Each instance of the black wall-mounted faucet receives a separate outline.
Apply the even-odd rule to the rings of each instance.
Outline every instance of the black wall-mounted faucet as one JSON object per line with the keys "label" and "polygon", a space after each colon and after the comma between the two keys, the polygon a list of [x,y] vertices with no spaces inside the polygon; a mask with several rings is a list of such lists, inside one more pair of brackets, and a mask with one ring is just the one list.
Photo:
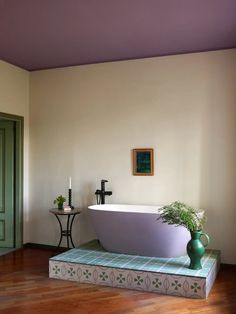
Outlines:
{"label": "black wall-mounted faucet", "polygon": [[97,197],[97,204],[105,204],[105,196],[109,196],[112,195],[112,191],[106,191],[105,188],[105,183],[109,181],[105,180],[101,180],[101,187],[100,191],[98,188],[95,193],[95,194]]}

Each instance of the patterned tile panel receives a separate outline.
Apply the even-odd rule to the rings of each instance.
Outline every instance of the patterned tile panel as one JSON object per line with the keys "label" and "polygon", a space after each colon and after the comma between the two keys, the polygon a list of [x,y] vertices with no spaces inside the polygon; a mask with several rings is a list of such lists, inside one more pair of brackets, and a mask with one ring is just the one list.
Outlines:
{"label": "patterned tile panel", "polygon": [[155,292],[165,294],[185,297],[194,298],[206,298],[205,279],[200,278],[179,276],[149,272],[137,271],[112,268],[75,264],[72,265],[69,263],[50,261],[50,278],[76,281],[82,283],[86,283],[102,285],[114,287],[131,289],[135,290]]}

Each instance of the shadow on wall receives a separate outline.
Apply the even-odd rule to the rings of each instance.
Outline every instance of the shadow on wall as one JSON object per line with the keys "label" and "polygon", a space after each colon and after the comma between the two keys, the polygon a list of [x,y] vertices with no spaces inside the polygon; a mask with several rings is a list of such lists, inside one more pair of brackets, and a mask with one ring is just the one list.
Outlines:
{"label": "shadow on wall", "polygon": [[96,201],[94,187],[94,183],[87,183],[83,185],[82,184],[80,191],[78,191],[77,195],[81,196],[80,197],[74,199],[76,200],[75,204],[83,210],[81,216],[79,217],[77,230],[75,231],[76,235],[75,235],[74,239],[77,239],[76,244],[76,245],[85,243],[91,240],[96,239],[96,236],[89,219],[88,210],[87,210],[89,205],[94,204],[95,204]]}
{"label": "shadow on wall", "polygon": [[[216,73],[214,68],[208,78],[209,85],[207,91],[204,115],[203,118],[202,142],[201,179],[200,202],[201,208],[205,208],[208,218],[208,222],[206,228],[212,239],[211,247],[222,250],[223,261],[230,263],[236,263],[236,257],[232,239],[236,237],[236,231],[234,227],[234,223],[236,219],[235,204],[236,169],[235,165],[236,155],[236,144],[235,140],[236,128],[235,120],[236,114],[236,110],[235,106],[236,100],[236,93],[235,88],[232,83],[235,82],[236,76],[231,77],[231,71],[226,69],[223,77],[221,73]],[[222,78],[219,85],[219,76]]]}

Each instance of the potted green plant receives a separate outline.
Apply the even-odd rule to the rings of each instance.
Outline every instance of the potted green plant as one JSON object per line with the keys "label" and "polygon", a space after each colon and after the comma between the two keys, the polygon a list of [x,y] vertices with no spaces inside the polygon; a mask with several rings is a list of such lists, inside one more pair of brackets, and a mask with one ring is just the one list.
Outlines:
{"label": "potted green plant", "polygon": [[54,204],[57,204],[58,208],[59,209],[63,209],[63,205],[66,200],[66,198],[61,195],[60,195],[54,200]]}
{"label": "potted green plant", "polygon": [[[177,201],[172,203],[161,208],[160,213],[160,217],[164,223],[167,223],[173,225],[186,227],[190,232],[191,236],[191,240],[187,243],[187,252],[190,259],[190,264],[189,269],[202,269],[201,263],[201,259],[205,252],[205,248],[209,243],[209,238],[207,234],[202,232],[203,227],[206,222],[206,216],[204,211],[198,211],[192,207],[184,203]],[[203,244],[200,240],[201,236],[205,236],[207,240],[207,244]]]}

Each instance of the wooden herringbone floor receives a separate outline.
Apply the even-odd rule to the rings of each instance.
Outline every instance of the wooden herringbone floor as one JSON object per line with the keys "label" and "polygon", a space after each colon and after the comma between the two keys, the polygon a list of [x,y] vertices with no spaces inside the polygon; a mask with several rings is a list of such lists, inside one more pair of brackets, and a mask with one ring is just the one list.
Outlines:
{"label": "wooden herringbone floor", "polygon": [[136,291],[98,286],[58,280],[48,278],[48,259],[56,253],[48,250],[26,248],[21,250],[16,251],[5,256],[0,256],[0,314],[11,313],[18,314],[22,313],[37,314],[44,313],[71,314],[69,313],[92,314],[104,314],[108,313],[119,314],[129,313],[146,314],[158,313],[165,314],[231,314],[236,313],[236,268],[222,267],[215,284],[207,300],[195,300],[149,293],[145,293]]}

